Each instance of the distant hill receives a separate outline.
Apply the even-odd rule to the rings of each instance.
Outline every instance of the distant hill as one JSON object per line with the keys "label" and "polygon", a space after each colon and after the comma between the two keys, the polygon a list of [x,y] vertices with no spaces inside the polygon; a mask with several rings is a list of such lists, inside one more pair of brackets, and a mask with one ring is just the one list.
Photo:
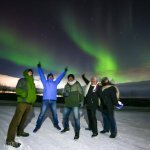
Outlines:
{"label": "distant hill", "polygon": [[[13,87],[15,88],[17,83],[19,79],[19,78],[6,75],[0,74],[0,86]],[[39,87],[37,88],[42,87],[42,85],[40,81],[36,79],[35,80],[36,87]]]}
{"label": "distant hill", "polygon": [[6,75],[4,75],[0,74],[0,85],[3,86],[15,87],[19,78],[14,77]]}
{"label": "distant hill", "polygon": [[123,98],[150,98],[150,80],[146,81],[136,82],[125,83],[119,84],[117,85],[120,91],[120,96]]}
{"label": "distant hill", "polygon": [[[120,94],[121,98],[149,98],[150,100],[150,80],[147,81],[133,82],[117,84],[118,87],[120,91]],[[15,87],[19,78],[9,76],[0,74],[0,86],[2,86]],[[63,78],[63,79],[58,86],[58,94],[61,95],[62,93],[62,89],[66,83],[67,82],[66,78]],[[35,79],[35,83],[37,88],[42,90],[43,87],[39,78],[39,76],[36,76]],[[82,79],[81,77],[77,77],[76,79],[80,82],[83,87],[85,86],[85,84]]]}

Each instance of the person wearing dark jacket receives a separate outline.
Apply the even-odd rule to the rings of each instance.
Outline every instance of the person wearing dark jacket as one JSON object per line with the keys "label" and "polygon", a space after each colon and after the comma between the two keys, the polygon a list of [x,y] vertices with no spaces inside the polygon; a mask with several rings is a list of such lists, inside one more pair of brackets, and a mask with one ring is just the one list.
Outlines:
{"label": "person wearing dark jacket", "polygon": [[65,101],[64,105],[63,118],[63,125],[64,129],[60,132],[63,133],[67,131],[69,131],[69,116],[72,110],[73,113],[75,125],[74,130],[75,130],[75,134],[74,139],[78,139],[79,138],[80,126],[80,106],[83,101],[83,90],[79,82],[75,80],[75,76],[73,74],[69,74],[68,77],[68,81],[64,88],[63,94],[64,96]]}
{"label": "person wearing dark jacket", "polygon": [[96,111],[98,107],[99,101],[99,99],[97,93],[99,86],[99,84],[96,77],[92,77],[90,82],[87,78],[86,78],[84,74],[83,73],[82,78],[86,84],[85,92],[84,96],[85,96],[84,104],[86,105],[88,120],[88,128],[84,128],[87,130],[92,130],[93,134],[92,133],[92,137],[94,137],[98,135],[97,124]]}
{"label": "person wearing dark jacket", "polygon": [[37,64],[38,70],[38,72],[44,88],[43,91],[43,99],[41,107],[41,110],[37,120],[35,129],[33,131],[34,133],[38,131],[40,128],[43,122],[44,118],[45,115],[47,110],[50,109],[52,113],[53,120],[53,124],[56,129],[61,130],[60,126],[59,125],[57,114],[56,106],[57,96],[57,87],[59,83],[60,83],[62,79],[65,75],[68,69],[66,67],[64,70],[56,79],[55,81],[54,79],[54,75],[51,73],[50,72],[47,76],[47,79],[45,78],[44,73],[43,71],[40,63]]}
{"label": "person wearing dark jacket", "polygon": [[17,142],[15,142],[15,135],[17,131],[17,136],[21,136],[25,137],[29,136],[29,133],[24,132],[24,124],[27,119],[27,117],[29,113],[32,108],[32,105],[35,103],[36,99],[36,90],[33,77],[33,73],[32,69],[28,69],[23,72],[23,74],[24,78],[19,79],[19,80],[16,87],[17,103],[16,110],[14,115],[10,123],[8,130],[6,142],[6,145],[8,145],[18,148],[21,144]]}
{"label": "person wearing dark jacket", "polygon": [[114,113],[114,106],[119,107],[120,107],[120,104],[118,102],[119,96],[119,92],[118,88],[111,83],[107,77],[105,77],[101,80],[102,88],[98,90],[100,91],[98,92],[101,102],[101,109],[103,120],[103,130],[99,132],[101,133],[105,133],[110,131],[111,135],[110,134],[110,138],[115,138],[117,135],[117,129]]}

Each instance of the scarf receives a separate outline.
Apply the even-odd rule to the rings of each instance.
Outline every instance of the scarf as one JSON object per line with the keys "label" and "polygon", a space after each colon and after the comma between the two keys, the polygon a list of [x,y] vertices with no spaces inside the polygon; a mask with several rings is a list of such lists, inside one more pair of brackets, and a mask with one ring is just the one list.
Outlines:
{"label": "scarf", "polygon": [[76,82],[76,80],[72,80],[74,81],[68,81],[68,84],[71,85],[75,84]]}
{"label": "scarf", "polygon": [[94,86],[93,91],[94,93],[96,91],[97,85],[100,83],[98,83],[95,85],[91,85],[91,82],[88,82],[90,83],[86,86],[84,94],[85,98],[87,94],[90,87],[90,86]]}

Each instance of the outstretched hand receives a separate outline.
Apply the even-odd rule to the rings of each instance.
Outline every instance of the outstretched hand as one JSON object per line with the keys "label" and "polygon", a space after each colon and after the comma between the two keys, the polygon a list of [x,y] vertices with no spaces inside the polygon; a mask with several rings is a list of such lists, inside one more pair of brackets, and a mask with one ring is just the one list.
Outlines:
{"label": "outstretched hand", "polygon": [[124,105],[122,102],[118,101],[118,103],[116,107],[118,109],[122,109]]}
{"label": "outstretched hand", "polygon": [[39,62],[37,65],[37,67],[41,67],[41,63]]}
{"label": "outstretched hand", "polygon": [[68,71],[68,67],[67,67],[64,69],[66,73]]}
{"label": "outstretched hand", "polygon": [[85,74],[82,74],[82,77],[85,77]]}

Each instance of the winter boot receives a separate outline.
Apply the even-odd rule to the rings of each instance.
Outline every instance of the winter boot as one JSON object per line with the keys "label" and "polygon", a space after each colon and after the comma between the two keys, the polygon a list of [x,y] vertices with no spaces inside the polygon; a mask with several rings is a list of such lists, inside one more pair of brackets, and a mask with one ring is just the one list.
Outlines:
{"label": "winter boot", "polygon": [[112,134],[108,137],[113,138],[114,138],[118,135],[115,133]]}
{"label": "winter boot", "polygon": [[109,132],[109,130],[103,130],[99,132],[103,134]]}
{"label": "winter boot", "polygon": [[98,133],[93,133],[91,137],[94,137],[98,135]]}
{"label": "winter boot", "polygon": [[60,132],[63,133],[70,130],[69,128],[65,128]]}
{"label": "winter boot", "polygon": [[53,127],[57,128],[55,129],[61,130],[60,126],[58,125]]}
{"label": "winter boot", "polygon": [[17,136],[28,137],[29,135],[29,133],[27,133],[23,131],[24,132],[21,132],[17,133]]}
{"label": "winter boot", "polygon": [[20,147],[21,143],[20,143],[13,141],[8,142],[7,140],[6,145],[15,147],[16,148]]}
{"label": "winter boot", "polygon": [[36,126],[34,130],[32,131],[35,133],[41,128]]}
{"label": "winter boot", "polygon": [[79,132],[75,132],[74,140],[75,138],[75,140],[79,139]]}

